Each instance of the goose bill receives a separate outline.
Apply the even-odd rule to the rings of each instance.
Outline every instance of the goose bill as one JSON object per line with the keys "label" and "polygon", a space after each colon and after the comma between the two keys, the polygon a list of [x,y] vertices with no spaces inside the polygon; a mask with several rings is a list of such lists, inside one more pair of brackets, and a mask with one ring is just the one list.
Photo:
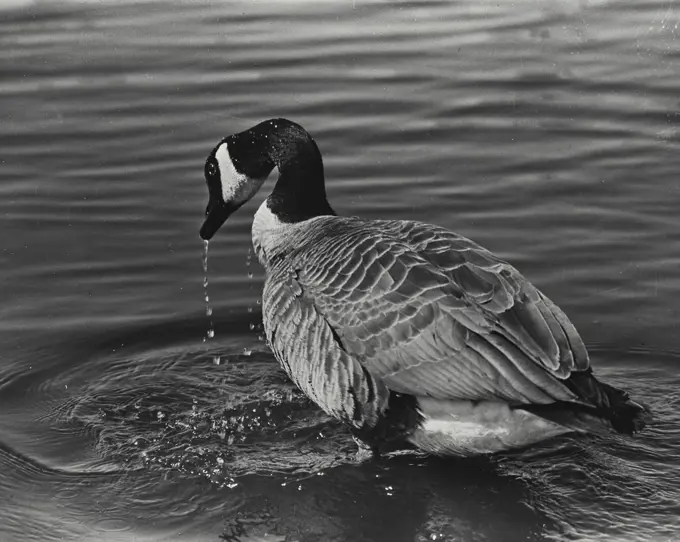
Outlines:
{"label": "goose bill", "polygon": [[232,204],[216,201],[211,198],[206,209],[206,218],[200,230],[200,237],[205,240],[210,240],[228,218],[238,207]]}

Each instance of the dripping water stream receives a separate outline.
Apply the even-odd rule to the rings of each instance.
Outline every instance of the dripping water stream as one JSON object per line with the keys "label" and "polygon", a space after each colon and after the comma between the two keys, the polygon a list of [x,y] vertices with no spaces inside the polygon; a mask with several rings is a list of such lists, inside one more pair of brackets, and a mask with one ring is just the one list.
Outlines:
{"label": "dripping water stream", "polygon": [[[246,259],[247,275],[249,283],[248,289],[252,294],[253,284],[253,279],[254,275],[251,269],[252,255],[252,248],[248,248]],[[247,309],[249,316],[251,320],[249,324],[249,329],[252,331],[256,329],[256,323],[252,320],[252,316],[253,310],[252,304],[249,303]],[[252,350],[246,346],[243,351],[243,354],[249,356],[252,354]]]}
{"label": "dripping water stream", "polygon": [[[208,275],[208,262],[209,240],[204,240],[204,247],[202,260],[204,275],[203,285],[204,291],[205,311],[209,322],[208,329],[203,341],[213,339],[215,335],[214,325],[212,317],[212,309],[208,292],[208,286],[209,282]],[[221,360],[219,355],[215,355],[213,358],[213,362],[217,365],[219,365]]]}

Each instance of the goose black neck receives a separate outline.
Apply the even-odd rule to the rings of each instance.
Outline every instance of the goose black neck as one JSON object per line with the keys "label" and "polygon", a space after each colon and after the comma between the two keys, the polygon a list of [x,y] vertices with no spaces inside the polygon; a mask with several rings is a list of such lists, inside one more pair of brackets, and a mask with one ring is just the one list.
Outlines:
{"label": "goose black neck", "polygon": [[268,159],[279,169],[279,177],[274,189],[268,199],[269,208],[281,221],[291,223],[303,221],[318,216],[336,214],[327,202],[322,156],[312,137],[299,125],[285,119],[271,119],[260,124],[249,130],[256,141],[264,149]]}

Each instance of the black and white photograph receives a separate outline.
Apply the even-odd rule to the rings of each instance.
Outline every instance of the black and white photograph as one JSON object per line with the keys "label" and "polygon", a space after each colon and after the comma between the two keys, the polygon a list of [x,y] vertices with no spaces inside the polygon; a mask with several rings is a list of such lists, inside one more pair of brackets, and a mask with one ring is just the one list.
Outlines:
{"label": "black and white photograph", "polygon": [[0,542],[680,542],[680,3],[676,0],[0,0]]}

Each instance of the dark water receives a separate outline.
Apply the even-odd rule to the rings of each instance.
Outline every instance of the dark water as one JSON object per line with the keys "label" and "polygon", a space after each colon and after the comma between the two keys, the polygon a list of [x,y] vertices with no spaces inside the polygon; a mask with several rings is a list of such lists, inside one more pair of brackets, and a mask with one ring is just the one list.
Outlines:
{"label": "dark water", "polygon": [[[0,541],[66,540],[147,541],[357,541],[680,540],[680,111],[680,6],[674,1],[559,0],[404,2],[205,2],[187,3],[3,2],[0,19]],[[313,133],[324,154],[331,202],[343,214],[427,220],[463,233],[510,260],[568,313],[585,338],[598,373],[652,406],[657,422],[636,439],[564,439],[501,458],[459,461],[403,456],[377,463],[359,456],[350,436],[294,390],[263,343],[258,303],[263,272],[249,256],[249,224],[263,193],[232,219],[210,245],[209,275],[215,337],[207,339],[199,231],[206,195],[202,174],[204,158],[219,138],[276,115],[295,119]]]}

